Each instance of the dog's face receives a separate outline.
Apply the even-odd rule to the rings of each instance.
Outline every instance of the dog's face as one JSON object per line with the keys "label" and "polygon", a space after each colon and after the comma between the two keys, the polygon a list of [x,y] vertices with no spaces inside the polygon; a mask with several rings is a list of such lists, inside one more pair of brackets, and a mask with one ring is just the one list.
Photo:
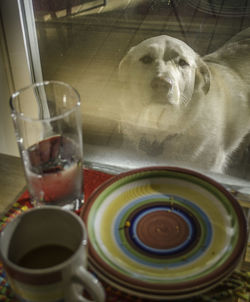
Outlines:
{"label": "dog's face", "polygon": [[128,106],[132,106],[131,102],[139,108],[138,102],[141,107],[146,106],[157,108],[155,111],[160,110],[169,110],[173,113],[182,110],[189,103],[193,96],[194,92],[201,91],[207,93],[209,86],[209,73],[205,64],[196,52],[183,42],[177,39],[167,36],[159,36],[145,40],[136,46],[131,48],[121,62],[119,68],[119,75],[121,80],[126,85],[128,93],[132,96]]}

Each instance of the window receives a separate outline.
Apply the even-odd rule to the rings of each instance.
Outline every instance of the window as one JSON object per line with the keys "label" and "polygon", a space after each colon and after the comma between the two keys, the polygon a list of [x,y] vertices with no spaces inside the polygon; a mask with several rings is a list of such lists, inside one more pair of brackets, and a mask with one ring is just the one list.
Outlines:
{"label": "window", "polygon": [[[168,0],[31,0],[19,5],[24,24],[24,30],[31,73],[34,81],[55,79],[69,83],[78,90],[81,95],[85,161],[88,166],[108,171],[120,171],[143,166],[156,165],[177,165],[200,170],[208,174],[216,175],[220,181],[230,184],[242,183],[249,178],[250,167],[248,126],[250,117],[250,99],[246,87],[250,85],[249,78],[241,76],[243,68],[250,74],[250,57],[244,49],[234,53],[234,49],[240,44],[239,40],[250,37],[250,1]],[[233,37],[236,41],[234,46],[222,49],[220,55],[218,49]],[[249,40],[244,46],[250,51]],[[217,55],[205,56],[216,51]],[[228,57],[232,52],[232,59]]]}

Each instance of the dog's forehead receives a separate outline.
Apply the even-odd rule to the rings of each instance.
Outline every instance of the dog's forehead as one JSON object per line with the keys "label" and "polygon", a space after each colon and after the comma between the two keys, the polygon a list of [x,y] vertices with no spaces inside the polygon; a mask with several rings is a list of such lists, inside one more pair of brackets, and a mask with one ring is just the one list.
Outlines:
{"label": "dog's forehead", "polygon": [[163,35],[162,36],[158,36],[147,39],[143,41],[136,46],[131,49],[131,53],[138,57],[145,54],[150,54],[160,56],[169,56],[169,59],[173,58],[173,57],[181,55],[195,58],[196,54],[192,48],[190,47],[184,42],[178,39],[169,36]]}

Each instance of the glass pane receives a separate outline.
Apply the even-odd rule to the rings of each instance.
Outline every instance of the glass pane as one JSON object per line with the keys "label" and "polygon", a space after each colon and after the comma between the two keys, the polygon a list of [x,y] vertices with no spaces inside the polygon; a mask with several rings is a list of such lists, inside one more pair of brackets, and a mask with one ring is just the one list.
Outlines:
{"label": "glass pane", "polygon": [[[33,0],[34,12],[42,66],[43,78],[47,80],[53,79],[68,82],[79,91],[82,101],[82,113],[84,129],[85,158],[89,165],[101,169],[121,170],[150,165],[175,165],[192,168],[221,175],[237,177],[238,180],[248,179],[250,174],[249,139],[248,135],[250,112],[249,86],[250,62],[250,41],[238,42],[250,36],[250,1],[216,0],[97,0]],[[226,42],[234,37],[236,43],[226,46]],[[242,30],[246,30],[243,34],[239,34]]]}

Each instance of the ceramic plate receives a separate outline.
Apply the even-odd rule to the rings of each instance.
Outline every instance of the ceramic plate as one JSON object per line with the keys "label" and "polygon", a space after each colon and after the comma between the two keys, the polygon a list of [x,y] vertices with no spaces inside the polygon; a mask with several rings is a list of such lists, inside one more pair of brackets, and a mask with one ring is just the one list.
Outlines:
{"label": "ceramic plate", "polygon": [[134,170],[115,177],[101,185],[89,199],[81,214],[87,226],[89,237],[89,262],[98,275],[124,291],[156,299],[167,298],[181,298],[194,295],[203,291],[207,290],[232,273],[242,257],[246,243],[246,222],[241,208],[235,199],[221,186],[209,178],[195,172],[178,168],[155,167],[142,169]]}

